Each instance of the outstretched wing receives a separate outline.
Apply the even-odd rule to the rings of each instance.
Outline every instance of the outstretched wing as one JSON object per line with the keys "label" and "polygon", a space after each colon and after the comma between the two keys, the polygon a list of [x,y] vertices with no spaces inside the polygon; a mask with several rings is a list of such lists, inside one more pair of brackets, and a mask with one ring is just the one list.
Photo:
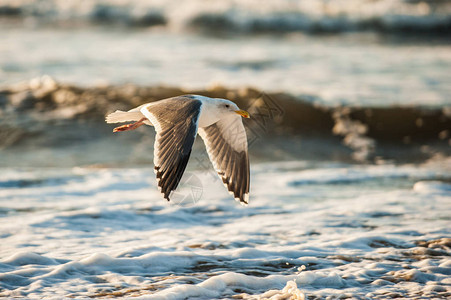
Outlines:
{"label": "outstretched wing", "polygon": [[158,186],[165,199],[169,201],[171,192],[177,188],[186,167],[197,132],[198,126],[198,121],[202,105],[202,102],[190,96],[181,96],[163,100],[143,106],[140,110],[143,115],[155,126],[156,134],[154,149],[154,167],[157,179]]}
{"label": "outstretched wing", "polygon": [[205,142],[207,151],[215,169],[229,192],[233,195],[235,199],[243,204],[248,204],[249,195],[250,179],[249,159],[246,133],[240,116],[236,115],[219,121],[207,127],[199,128],[199,134]]}

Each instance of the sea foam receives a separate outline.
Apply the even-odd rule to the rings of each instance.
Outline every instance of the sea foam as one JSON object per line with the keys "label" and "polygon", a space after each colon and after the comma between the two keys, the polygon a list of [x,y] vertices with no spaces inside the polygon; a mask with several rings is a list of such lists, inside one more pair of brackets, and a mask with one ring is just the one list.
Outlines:
{"label": "sea foam", "polygon": [[[0,225],[1,247],[0,274],[1,296],[35,298],[139,297],[145,299],[182,299],[188,297],[203,299],[235,297],[266,299],[323,297],[385,298],[400,295],[407,298],[446,297],[451,269],[448,258],[450,249],[448,218],[450,209],[446,179],[451,175],[441,164],[428,163],[423,165],[383,165],[373,166],[301,162],[254,165],[251,204],[245,208],[236,204],[223,189],[222,184],[204,171],[193,172],[203,184],[203,197],[189,206],[176,206],[163,201],[150,180],[129,180],[152,176],[151,169],[91,169],[29,170],[3,169],[1,180],[28,178],[43,179],[58,176],[63,180],[54,185],[44,180],[42,184],[3,189],[0,193],[1,212]],[[311,176],[309,183],[292,185],[297,181]],[[345,179],[336,181],[333,176]]]}
{"label": "sea foam", "polygon": [[0,14],[15,17],[24,17],[43,18],[64,21],[71,20],[116,23],[131,26],[166,26],[180,30],[187,27],[204,30],[222,30],[234,32],[288,32],[292,31],[327,32],[354,31],[358,30],[399,31],[420,31],[445,30],[450,28],[450,7],[445,3],[433,1],[424,1],[420,2],[399,0],[393,1],[387,0],[374,2],[348,1],[337,0],[333,1],[307,0],[291,1],[287,0],[256,1],[211,1],[207,4],[203,1],[143,1],[139,0],[117,1],[111,1],[68,2],[63,0],[55,1],[45,1],[35,2],[6,0],[3,4]]}

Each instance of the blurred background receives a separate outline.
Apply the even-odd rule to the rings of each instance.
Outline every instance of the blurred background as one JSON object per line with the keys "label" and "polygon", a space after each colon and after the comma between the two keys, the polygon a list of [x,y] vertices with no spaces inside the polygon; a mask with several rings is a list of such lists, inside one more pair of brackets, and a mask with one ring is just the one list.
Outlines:
{"label": "blurred background", "polygon": [[[0,0],[0,297],[48,299],[154,296],[158,299],[344,299],[450,299],[451,249],[451,1],[441,0],[9,0]],[[126,111],[143,103],[188,93],[231,99],[253,116],[243,121],[248,134],[251,169],[250,204],[246,208],[234,202],[213,169],[201,140],[197,138],[187,169],[177,193],[182,200],[166,202],[157,189],[153,166],[154,130],[147,125],[130,132],[112,133],[115,124],[105,124],[105,115],[118,109]]]}
{"label": "blurred background", "polygon": [[[246,123],[255,139],[252,155],[256,160],[318,159],[373,162],[390,160],[417,161],[450,154],[451,102],[451,5],[449,1],[431,0],[421,1],[411,0],[343,1],[339,0],[279,1],[164,1],[112,0],[71,1],[59,0],[0,0],[0,166],[134,165],[152,162],[153,134],[142,128],[136,133],[112,135],[110,126],[103,123],[104,115],[117,109],[129,109],[143,103],[185,93],[194,93],[231,99],[260,117]],[[277,117],[268,109],[265,98],[278,105]],[[264,142],[270,136],[271,143]]]}

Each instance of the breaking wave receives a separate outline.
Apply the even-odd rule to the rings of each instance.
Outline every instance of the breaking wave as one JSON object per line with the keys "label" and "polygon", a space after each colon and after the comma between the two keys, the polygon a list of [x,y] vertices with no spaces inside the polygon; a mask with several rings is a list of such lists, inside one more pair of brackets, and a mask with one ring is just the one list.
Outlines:
{"label": "breaking wave", "polygon": [[[42,150],[50,147],[66,149],[65,158],[77,161],[82,150],[83,156],[104,164],[106,156],[99,148],[109,147],[108,140],[118,153],[112,152],[116,159],[144,158],[149,161],[153,136],[138,130],[133,134],[116,136],[123,142],[122,147],[111,136],[111,128],[104,121],[104,115],[118,109],[126,110],[144,103],[184,94],[199,94],[211,97],[230,99],[251,113],[252,118],[246,122],[249,144],[262,155],[287,151],[294,156],[324,153],[327,159],[350,156],[359,162],[382,157],[426,159],[436,155],[451,156],[449,148],[450,139],[451,115],[449,106],[435,108],[416,106],[403,107],[397,106],[377,107],[325,106],[306,98],[298,97],[284,93],[264,93],[253,88],[231,89],[218,86],[200,90],[189,90],[172,87],[147,87],[130,84],[98,87],[82,87],[59,83],[47,76],[0,89],[0,112],[4,112],[0,122],[2,129],[0,133],[0,149],[10,149],[13,156],[8,159],[8,151],[4,152],[1,165],[13,160],[21,148],[31,161],[42,161],[36,151],[29,149]],[[133,141],[140,141],[132,154],[127,145]],[[72,147],[74,157],[70,156],[67,147]],[[299,136],[301,146],[292,141]],[[27,161],[24,155],[21,159],[26,166]],[[260,147],[265,140],[271,141]],[[309,139],[315,141],[308,144]]]}
{"label": "breaking wave", "polygon": [[189,29],[194,30],[221,31],[237,33],[262,32],[292,32],[299,31],[313,33],[328,33],[352,31],[425,32],[447,33],[451,27],[451,5],[445,1],[417,1],[397,0],[367,1],[363,4],[360,0],[344,1],[301,0],[295,1],[286,0],[258,1],[249,0],[245,1],[209,1],[207,5],[205,1],[144,1],[136,0],[118,1],[114,0],[104,1],[84,1],[44,0],[40,1],[6,0],[0,8],[0,16],[40,20],[45,22],[62,21],[113,23],[128,26],[164,26],[179,30]]}

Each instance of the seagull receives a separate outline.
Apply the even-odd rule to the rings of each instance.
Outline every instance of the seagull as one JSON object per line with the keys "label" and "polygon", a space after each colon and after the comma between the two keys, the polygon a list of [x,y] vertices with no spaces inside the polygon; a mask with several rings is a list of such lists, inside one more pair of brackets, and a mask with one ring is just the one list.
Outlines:
{"label": "seagull", "polygon": [[229,100],[196,95],[183,95],[141,105],[128,111],[122,111],[118,110],[106,116],[106,123],[135,122],[114,128],[113,132],[119,132],[133,130],[144,124],[154,126],[156,133],[154,148],[154,169],[159,190],[165,199],[170,201],[171,192],[175,191],[181,179],[189,159],[195,138],[198,133],[205,143],[208,155],[214,167],[230,194],[243,205],[247,205],[249,201],[250,173],[247,138],[241,117],[250,118],[249,113],[238,108],[236,104]]}

